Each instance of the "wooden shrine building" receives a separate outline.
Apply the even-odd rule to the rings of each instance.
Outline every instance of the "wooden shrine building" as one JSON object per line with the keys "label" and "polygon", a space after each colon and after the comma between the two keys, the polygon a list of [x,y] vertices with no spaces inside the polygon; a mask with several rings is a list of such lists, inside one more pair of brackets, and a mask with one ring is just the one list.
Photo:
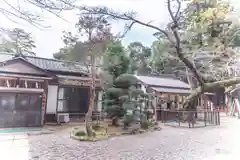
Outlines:
{"label": "wooden shrine building", "polygon": [[[84,116],[88,109],[90,94],[91,79],[88,67],[74,62],[68,62],[57,60],[30,56],[18,57],[11,57],[1,60],[0,73],[0,128],[7,127],[20,127],[41,126],[48,121],[58,121],[58,115],[62,114],[71,120],[71,118]],[[96,82],[97,89],[96,96],[101,98],[100,81],[97,77]],[[95,109],[101,110],[101,104],[95,104]]]}
{"label": "wooden shrine building", "polygon": [[[183,103],[186,97],[191,93],[191,89],[190,85],[182,81],[175,77],[171,76],[165,76],[163,75],[158,77],[142,76],[137,76],[141,85],[142,90],[146,92],[147,93],[154,93],[154,97],[152,98],[152,102],[156,109],[155,113],[156,113],[155,117],[159,119],[159,118],[161,110],[179,110],[184,109],[183,107]],[[209,98],[210,93],[205,93],[207,94],[202,95],[196,103],[196,108],[202,110],[204,110],[209,109],[212,102]]]}

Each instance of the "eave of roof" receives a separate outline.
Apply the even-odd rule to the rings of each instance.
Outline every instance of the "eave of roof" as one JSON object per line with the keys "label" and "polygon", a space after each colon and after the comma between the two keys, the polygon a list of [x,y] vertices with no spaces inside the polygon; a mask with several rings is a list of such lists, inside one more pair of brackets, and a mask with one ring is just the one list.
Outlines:
{"label": "eave of roof", "polygon": [[27,61],[28,61],[33,64],[40,67],[40,68],[51,71],[56,72],[65,72],[74,73],[89,74],[88,69],[87,67],[80,63],[69,61],[65,61],[53,59],[51,59],[39,57],[26,56]]}
{"label": "eave of roof", "polygon": [[17,59],[23,59],[29,63],[30,63],[35,66],[44,70],[55,72],[62,72],[71,73],[84,74],[88,75],[89,73],[89,71],[86,65],[77,62],[71,61],[66,61],[53,59],[38,57],[32,56],[14,57],[14,54],[7,53],[3,53],[1,54],[0,55],[0,60],[2,63],[6,62],[10,60]]}
{"label": "eave of roof", "polygon": [[25,59],[21,57],[13,57],[13,58],[6,60],[2,62],[5,66],[6,65],[9,63],[16,61],[22,61],[22,62],[27,64],[28,65],[29,65],[34,68],[36,68],[36,69],[41,71],[47,75],[48,76],[53,78],[57,78],[55,75],[50,72],[39,67],[31,63]]}
{"label": "eave of roof", "polygon": [[170,88],[168,87],[172,88],[189,89],[191,88],[190,85],[178,79],[163,77],[158,77],[142,76],[135,76],[139,79],[138,80],[147,85],[151,87],[163,87],[163,88],[165,87]]}
{"label": "eave of roof", "polygon": [[151,87],[152,89],[158,92],[165,93],[180,94],[190,94],[191,92],[191,90],[189,89],[185,89],[171,88],[157,87]]}

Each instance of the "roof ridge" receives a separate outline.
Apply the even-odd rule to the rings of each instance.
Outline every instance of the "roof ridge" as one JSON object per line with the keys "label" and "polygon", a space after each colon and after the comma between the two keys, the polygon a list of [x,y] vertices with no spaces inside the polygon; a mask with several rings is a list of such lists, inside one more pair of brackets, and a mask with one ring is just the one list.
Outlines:
{"label": "roof ridge", "polygon": [[66,60],[60,60],[52,58],[48,58],[35,56],[31,56],[28,55],[24,57],[33,58],[34,58],[46,60],[58,62],[68,63],[72,63],[76,64],[85,65],[85,64],[79,62]]}
{"label": "roof ridge", "polygon": [[[68,63],[72,63],[72,64],[85,66],[88,64],[85,64],[81,62],[66,60],[60,60],[52,58],[48,58],[36,56],[24,55],[25,58],[32,58],[45,60],[57,62]],[[16,54],[5,52],[0,52],[0,56],[1,54],[8,55],[12,56],[12,58],[16,58],[13,56]],[[90,65],[88,63],[89,67]]]}

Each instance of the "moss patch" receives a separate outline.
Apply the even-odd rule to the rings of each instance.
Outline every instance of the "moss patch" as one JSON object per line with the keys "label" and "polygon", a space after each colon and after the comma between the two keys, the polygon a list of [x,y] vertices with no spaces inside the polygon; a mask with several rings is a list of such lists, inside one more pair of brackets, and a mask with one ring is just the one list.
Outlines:
{"label": "moss patch", "polygon": [[139,127],[133,126],[126,129],[123,129],[123,127],[117,127],[109,125],[94,125],[92,126],[93,130],[93,137],[88,137],[84,129],[74,128],[71,133],[71,138],[76,140],[83,141],[91,141],[93,142],[106,139],[110,137],[113,137],[125,135],[131,135],[140,134],[148,132],[158,131],[162,129],[154,122],[154,123],[152,122],[147,129],[140,128],[140,124]]}
{"label": "moss patch", "polygon": [[71,133],[70,137],[76,140],[85,141],[96,141],[107,138],[108,136],[107,137],[107,132],[105,128],[100,126],[94,129],[93,130],[93,135],[95,136],[91,137],[87,136],[86,132],[85,131],[78,128],[74,128]]}
{"label": "moss patch", "polygon": [[83,141],[95,141],[93,142],[100,140],[102,140],[108,138],[108,136],[97,135],[94,137],[83,136],[79,136],[71,135],[71,138],[76,140]]}

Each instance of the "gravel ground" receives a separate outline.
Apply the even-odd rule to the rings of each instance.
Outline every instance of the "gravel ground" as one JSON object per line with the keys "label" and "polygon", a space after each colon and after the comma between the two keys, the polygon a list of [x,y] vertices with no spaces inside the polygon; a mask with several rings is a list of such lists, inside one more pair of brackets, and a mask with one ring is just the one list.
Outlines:
{"label": "gravel ground", "polygon": [[[175,128],[163,126],[161,131],[157,132],[147,133],[140,135],[117,137],[102,141],[92,143],[86,142],[80,142],[69,139],[69,133],[63,132],[63,131],[56,134],[36,136],[31,136],[27,138],[28,142],[25,146],[27,149],[27,159],[42,160],[218,160],[237,159],[237,155],[240,142],[238,135],[240,135],[240,120],[233,118],[229,118],[223,117],[222,119],[221,126],[191,129]],[[26,160],[21,158],[18,160]]]}

